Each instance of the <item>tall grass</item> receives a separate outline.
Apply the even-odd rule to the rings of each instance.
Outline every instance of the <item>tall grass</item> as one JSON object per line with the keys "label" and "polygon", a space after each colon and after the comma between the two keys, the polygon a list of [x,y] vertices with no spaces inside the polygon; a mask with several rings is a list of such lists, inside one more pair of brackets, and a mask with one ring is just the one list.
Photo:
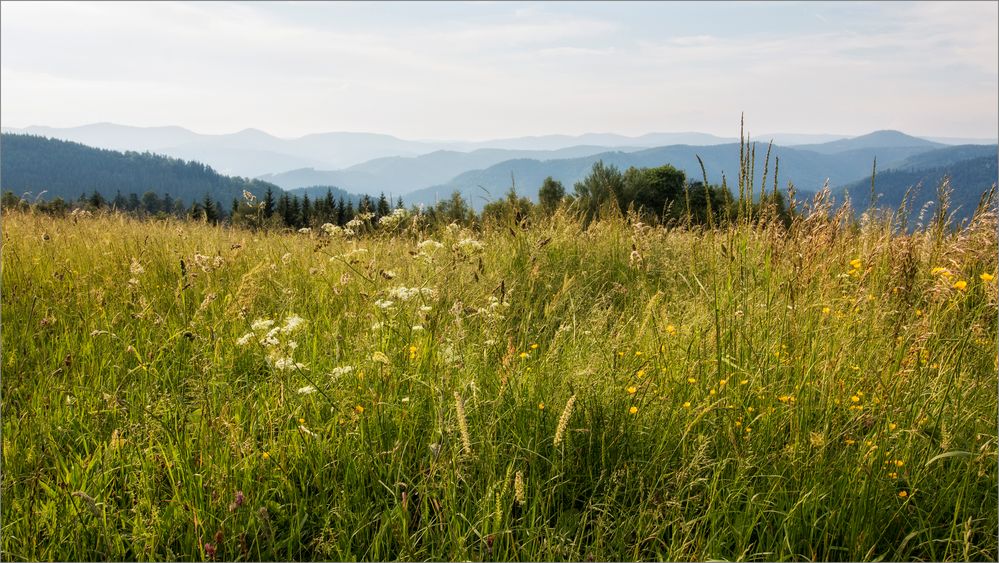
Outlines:
{"label": "tall grass", "polygon": [[712,230],[651,228],[625,216],[596,221],[585,231],[564,213],[525,230],[504,227],[430,232],[409,221],[393,231],[347,239],[316,234],[255,232],[171,221],[143,223],[115,215],[66,219],[16,212],[4,215],[2,261],[2,555],[4,559],[447,560],[707,560],[995,560],[997,556],[997,310],[995,214],[981,213],[964,228],[898,232],[891,217],[866,216],[859,224],[830,212],[821,198],[792,223],[743,222]]}

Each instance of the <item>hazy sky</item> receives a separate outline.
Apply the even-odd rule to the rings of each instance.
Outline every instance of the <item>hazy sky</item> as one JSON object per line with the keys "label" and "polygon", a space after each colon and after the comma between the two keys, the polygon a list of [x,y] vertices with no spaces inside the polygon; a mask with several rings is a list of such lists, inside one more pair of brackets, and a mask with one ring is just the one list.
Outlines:
{"label": "hazy sky", "polygon": [[728,136],[736,135],[742,110],[752,131],[857,134],[890,127],[918,135],[995,137],[999,128],[999,62],[997,58],[999,11],[997,2],[957,3],[487,3],[39,3],[3,2],[0,29],[0,119],[4,126],[71,126],[104,121],[133,125],[181,125],[202,133],[224,133],[254,127],[285,137],[324,131],[372,131],[410,138],[475,139],[555,133],[612,132],[632,135],[655,131],[701,131]]}

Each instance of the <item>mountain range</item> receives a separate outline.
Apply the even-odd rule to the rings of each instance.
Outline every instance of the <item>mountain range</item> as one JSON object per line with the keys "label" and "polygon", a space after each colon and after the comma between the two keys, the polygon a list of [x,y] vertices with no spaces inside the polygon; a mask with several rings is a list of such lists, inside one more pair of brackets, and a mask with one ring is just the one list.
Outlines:
{"label": "mountain range", "polygon": [[[543,179],[550,176],[562,182],[569,193],[598,160],[622,169],[670,164],[684,171],[691,180],[701,180],[700,156],[711,184],[726,178],[731,188],[736,189],[740,147],[738,142],[697,133],[653,134],[636,137],[601,135],[528,137],[496,141],[503,147],[476,147],[480,143],[408,141],[385,135],[361,133],[326,133],[286,141],[253,129],[226,136],[200,135],[179,127],[135,128],[103,124],[73,129],[71,134],[120,150],[161,152],[148,146],[171,143],[173,155],[184,154],[183,160],[133,152],[121,153],[62,141],[45,143],[43,137],[3,134],[0,175],[3,187],[18,192],[49,190],[48,196],[78,197],[79,193],[95,189],[141,193],[149,189],[185,190],[182,199],[197,199],[207,193],[226,202],[243,190],[280,189],[322,197],[331,186],[335,194],[356,200],[362,194],[402,197],[407,204],[431,205],[458,190],[476,209],[501,196],[511,187],[535,200]],[[800,141],[817,141],[792,146],[773,144],[767,169],[767,189],[773,189],[773,171],[779,160],[778,187],[784,190],[790,180],[803,195],[827,185],[843,188],[836,193],[869,197],[870,173],[877,158],[877,187],[886,190],[881,202],[894,205],[912,183],[935,184],[945,174],[951,175],[956,201],[971,202],[995,181],[996,144],[952,146],[894,131],[880,131],[847,139],[830,136],[785,136]],[[256,156],[259,169],[277,162],[299,166],[291,170],[263,172],[256,180],[228,177],[201,163],[222,155],[238,161]],[[756,141],[756,186],[762,182],[767,144]],[[345,162],[373,154],[382,155],[338,169],[321,169],[327,163],[338,159]],[[705,144],[682,143],[648,147],[642,144],[682,139],[691,136]],[[65,130],[32,128],[48,136],[65,135]],[[559,145],[583,140],[601,144]],[[466,150],[433,148],[449,144]]]}
{"label": "mountain range", "polygon": [[[575,147],[600,147],[589,154],[617,150],[626,151],[674,145],[708,146],[738,142],[737,137],[723,137],[697,132],[671,132],[629,136],[605,133],[589,133],[577,136],[563,135],[533,136],[477,141],[406,140],[389,135],[359,132],[331,132],[311,134],[295,138],[281,138],[257,129],[246,129],[232,134],[202,134],[177,126],[155,127],[135,127],[105,122],[77,127],[63,128],[36,126],[21,128],[4,127],[2,132],[30,134],[78,142],[93,147],[124,151],[147,151],[206,164],[223,174],[250,177],[273,175],[299,169],[341,171],[372,160],[388,157],[415,157],[441,151],[472,153],[482,149],[517,151],[558,151]],[[773,142],[783,146],[824,143],[849,138],[845,135],[780,133],[753,136],[756,140]],[[514,154],[508,158],[532,158],[544,160],[570,157],[570,155]],[[945,144],[994,143],[994,139],[968,140],[950,139]],[[489,166],[502,161],[486,164],[473,162],[458,173]],[[429,184],[411,184],[410,190],[446,182],[435,177]],[[285,185],[290,188],[301,187],[308,184]],[[350,186],[341,186],[348,190],[362,191]],[[573,157],[586,156],[578,152]]]}

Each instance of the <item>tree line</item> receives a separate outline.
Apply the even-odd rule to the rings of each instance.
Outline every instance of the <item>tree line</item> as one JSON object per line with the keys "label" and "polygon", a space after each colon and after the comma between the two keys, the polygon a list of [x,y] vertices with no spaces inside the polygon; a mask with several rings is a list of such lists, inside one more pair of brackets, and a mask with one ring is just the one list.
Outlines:
{"label": "tree line", "polygon": [[[504,198],[488,203],[478,215],[458,192],[432,206],[410,208],[410,212],[420,214],[427,223],[474,225],[484,222],[524,224],[549,216],[561,209],[579,215],[584,227],[606,212],[634,213],[650,224],[685,224],[713,226],[746,212],[758,214],[765,208],[774,211],[778,217],[789,220],[790,212],[781,193],[775,189],[753,201],[736,200],[724,179],[721,185],[713,185],[700,181],[688,182],[685,173],[670,165],[648,168],[630,168],[624,171],[598,160],[585,178],[574,184],[572,193],[567,193],[562,183],[548,176],[538,191],[538,204],[511,188]],[[227,205],[207,194],[189,205],[167,193],[162,195],[153,192],[120,194],[109,200],[96,190],[69,202],[59,197],[46,201],[29,202],[10,191],[5,192],[0,203],[4,209],[31,207],[39,211],[54,214],[66,214],[75,209],[115,211],[145,218],[176,217],[255,228],[315,228],[325,224],[344,226],[360,214],[378,220],[405,206],[401,196],[394,203],[382,193],[377,199],[366,194],[356,199],[335,194],[329,187],[324,197],[310,198],[307,192],[300,196],[268,187],[259,198],[248,190]]]}

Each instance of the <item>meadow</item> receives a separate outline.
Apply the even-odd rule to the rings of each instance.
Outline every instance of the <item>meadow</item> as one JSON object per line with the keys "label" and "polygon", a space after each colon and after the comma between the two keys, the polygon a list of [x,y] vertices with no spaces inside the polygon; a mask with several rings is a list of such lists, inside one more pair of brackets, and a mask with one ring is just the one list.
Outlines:
{"label": "meadow", "polygon": [[997,559],[997,224],[989,204],[966,226],[947,225],[944,216],[907,233],[889,213],[853,216],[818,199],[789,223],[772,220],[734,221],[714,228],[645,226],[636,216],[610,214],[585,227],[566,210],[533,224],[429,227],[410,215],[380,227],[361,223],[353,231],[257,231],[173,220],[143,222],[116,214],[56,218],[26,210],[4,213],[2,260],[2,557],[6,560],[983,560]]}

